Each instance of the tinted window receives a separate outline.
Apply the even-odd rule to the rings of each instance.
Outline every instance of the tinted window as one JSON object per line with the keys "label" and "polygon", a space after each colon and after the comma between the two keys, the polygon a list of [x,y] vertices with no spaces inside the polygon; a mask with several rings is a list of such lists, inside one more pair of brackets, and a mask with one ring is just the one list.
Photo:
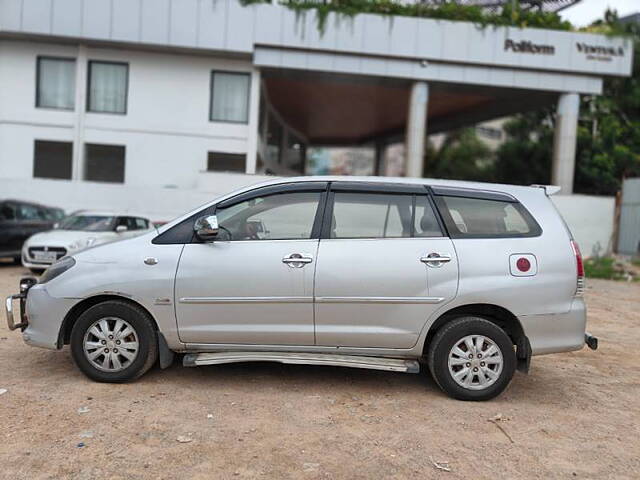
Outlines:
{"label": "tinted window", "polygon": [[224,208],[217,209],[216,213],[221,230],[220,238],[235,240],[271,240],[294,239],[307,239],[311,237],[312,230],[320,197],[320,192],[298,192],[278,194],[262,197],[258,197]]}
{"label": "tinted window", "polygon": [[449,215],[448,222],[449,233],[453,236],[462,237],[469,236],[492,237],[525,236],[532,236],[540,234],[540,228],[531,216],[520,203],[473,198],[440,196],[440,203]]}
{"label": "tinted window", "polygon": [[93,144],[85,144],[85,166],[84,179],[90,181],[123,183],[125,174],[125,146]]}
{"label": "tinted window", "polygon": [[3,203],[5,204],[0,204],[0,218],[6,220],[15,220],[15,206],[11,204],[7,203]]}
{"label": "tinted window", "polygon": [[337,192],[334,197],[333,215],[329,238],[394,238],[411,236],[411,213],[413,196],[409,195],[358,193],[347,193]]}
{"label": "tinted window", "polygon": [[246,154],[238,154],[218,152],[208,152],[207,167],[207,171],[216,171],[245,172]]}
{"label": "tinted window", "polygon": [[72,175],[72,142],[63,142],[36,140],[34,146],[34,161],[33,176],[37,178],[67,179],[71,179]]}
{"label": "tinted window", "polygon": [[17,218],[20,220],[41,220],[45,219],[44,211],[40,208],[36,206],[27,204],[17,204],[16,207]]}

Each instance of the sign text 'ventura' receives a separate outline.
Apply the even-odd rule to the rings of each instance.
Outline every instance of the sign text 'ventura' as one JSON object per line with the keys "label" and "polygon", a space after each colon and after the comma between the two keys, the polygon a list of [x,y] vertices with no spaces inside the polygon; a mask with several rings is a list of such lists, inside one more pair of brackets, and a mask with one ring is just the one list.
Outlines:
{"label": "sign text 'ventura'", "polygon": [[611,61],[612,57],[624,56],[624,49],[621,47],[601,46],[595,45],[591,45],[580,42],[576,43],[578,51],[586,55],[587,59],[602,60]]}

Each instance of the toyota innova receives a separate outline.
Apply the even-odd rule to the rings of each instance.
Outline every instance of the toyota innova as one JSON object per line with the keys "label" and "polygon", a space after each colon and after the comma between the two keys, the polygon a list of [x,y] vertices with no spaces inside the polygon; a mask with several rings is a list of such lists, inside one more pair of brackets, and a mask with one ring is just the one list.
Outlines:
{"label": "toyota innova", "polygon": [[19,293],[5,300],[9,328],[21,330],[26,344],[57,350],[69,344],[75,363],[89,378],[106,383],[136,380],[157,362],[162,369],[171,364],[175,353],[181,354],[184,366],[256,361],[342,366],[414,373],[426,367],[437,384],[450,396],[470,401],[494,398],[508,386],[516,369],[527,373],[532,356],[597,347],[597,339],[585,333],[584,274],[579,248],[549,198],[557,187],[531,187],[406,178],[306,177],[274,180],[230,193],[147,234],[74,253],[51,265],[40,279],[23,278]]}

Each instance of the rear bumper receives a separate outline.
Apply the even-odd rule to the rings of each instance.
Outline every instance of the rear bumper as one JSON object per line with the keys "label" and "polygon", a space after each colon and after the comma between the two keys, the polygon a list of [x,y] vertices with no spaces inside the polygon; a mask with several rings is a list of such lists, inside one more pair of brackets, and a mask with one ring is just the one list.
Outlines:
{"label": "rear bumper", "polygon": [[523,327],[525,334],[529,339],[533,355],[539,355],[579,350],[584,347],[586,338],[586,308],[583,298],[576,297],[573,301],[569,312],[558,314],[530,315],[518,317]]}
{"label": "rear bumper", "polygon": [[0,249],[0,258],[11,257],[15,258],[20,257],[21,253],[21,251],[20,250],[16,250],[6,249],[4,250]]}

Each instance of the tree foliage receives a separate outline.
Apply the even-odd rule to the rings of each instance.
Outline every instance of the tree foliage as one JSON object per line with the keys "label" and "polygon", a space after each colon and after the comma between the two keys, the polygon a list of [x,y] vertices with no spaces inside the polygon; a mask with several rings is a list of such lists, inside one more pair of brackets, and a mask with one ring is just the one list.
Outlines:
{"label": "tree foliage", "polygon": [[[624,177],[640,175],[640,28],[637,23],[621,24],[614,12],[607,11],[604,19],[595,23],[588,30],[594,32],[627,36],[634,45],[634,69],[631,77],[605,78],[602,96],[582,96],[581,101],[577,140],[575,180],[574,192],[578,193],[601,194],[616,194]],[[539,111],[519,115],[505,125],[507,140],[497,151],[495,167],[495,177],[497,181],[522,184],[549,183],[555,119],[554,109],[546,108]]]}
{"label": "tree foliage", "polygon": [[324,32],[328,15],[335,12],[338,16],[351,17],[363,13],[428,18],[457,21],[468,21],[484,27],[489,25],[500,26],[535,27],[539,28],[565,30],[571,29],[571,23],[562,20],[559,14],[529,9],[523,10],[517,2],[513,8],[511,4],[506,5],[501,10],[496,12],[487,10],[478,6],[461,4],[449,1],[437,4],[429,4],[418,2],[403,2],[396,0],[240,0],[245,5],[265,3],[270,4],[278,4],[301,13],[310,11],[315,12],[319,31]]}
{"label": "tree foliage", "polygon": [[488,146],[478,138],[474,128],[464,128],[447,133],[439,147],[435,148],[433,144],[429,143],[426,149],[424,167],[424,176],[428,177],[477,181],[489,181],[491,177],[491,171],[492,153]]}
{"label": "tree foliage", "polygon": [[551,162],[553,147],[554,123],[554,112],[549,108],[518,115],[504,124],[504,129],[508,139],[500,147],[496,153],[496,159],[493,169],[494,180],[501,183],[511,183],[527,185],[534,184],[549,184],[551,179]]}

